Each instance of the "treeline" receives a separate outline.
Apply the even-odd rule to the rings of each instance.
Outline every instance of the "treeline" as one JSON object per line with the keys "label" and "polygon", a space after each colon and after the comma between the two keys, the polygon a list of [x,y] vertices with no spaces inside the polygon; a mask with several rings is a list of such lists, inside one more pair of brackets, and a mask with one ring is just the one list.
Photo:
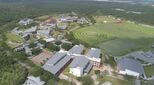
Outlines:
{"label": "treeline", "polygon": [[[0,6],[0,12],[1,10],[0,17],[0,25],[4,25],[5,23],[10,22],[14,20],[19,20],[22,18],[28,17],[33,18],[38,16],[50,14],[57,13],[65,13],[69,12],[74,11],[81,14],[85,15],[89,14],[94,15],[112,15],[116,17],[120,17],[125,19],[147,24],[154,25],[154,16],[153,18],[154,12],[154,8],[151,6],[140,4],[133,4],[121,3],[103,2],[89,2],[85,1],[79,2],[81,1],[57,0],[31,0],[33,1],[25,0],[21,0],[21,1],[14,3],[1,3]],[[142,12],[140,13],[142,14],[129,13],[125,13],[128,11]],[[114,10],[117,8],[122,9],[127,10],[125,11],[120,11]]]}

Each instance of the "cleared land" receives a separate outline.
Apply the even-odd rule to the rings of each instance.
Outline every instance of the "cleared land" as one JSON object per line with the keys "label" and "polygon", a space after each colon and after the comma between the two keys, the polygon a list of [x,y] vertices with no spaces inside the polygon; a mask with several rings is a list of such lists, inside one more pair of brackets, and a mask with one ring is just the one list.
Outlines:
{"label": "cleared land", "polygon": [[92,26],[84,27],[74,31],[73,33],[75,38],[80,41],[96,47],[98,47],[113,55],[122,55],[132,51],[142,49],[144,50],[150,47],[153,42],[154,44],[154,29],[149,27],[138,24],[136,24],[132,22],[119,20],[112,17],[100,16],[102,17],[95,17],[97,23],[96,24]]}

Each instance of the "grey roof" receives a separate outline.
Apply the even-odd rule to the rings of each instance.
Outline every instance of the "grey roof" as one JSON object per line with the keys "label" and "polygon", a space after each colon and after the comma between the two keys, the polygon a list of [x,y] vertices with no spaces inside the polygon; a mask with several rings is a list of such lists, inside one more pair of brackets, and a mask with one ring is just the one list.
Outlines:
{"label": "grey roof", "polygon": [[53,57],[48,60],[44,66],[43,65],[44,70],[46,70],[50,72],[55,75],[55,73],[56,75],[58,71],[62,69],[61,68],[72,58],[65,53],[63,53],[57,52]]}
{"label": "grey roof", "polygon": [[84,68],[84,72],[88,73],[91,69],[93,65],[89,62],[88,63],[85,69]]}
{"label": "grey roof", "polygon": [[154,64],[154,54],[152,52],[148,52],[144,53],[143,51],[136,51],[138,52],[134,52],[128,55],[135,58],[135,59],[139,59],[146,62],[153,64]]}
{"label": "grey roof", "polygon": [[82,45],[76,45],[72,47],[69,51],[69,53],[77,54],[81,54],[83,52],[84,48],[84,46]]}
{"label": "grey roof", "polygon": [[24,49],[25,49],[25,53],[31,53],[32,52],[30,48],[27,46],[25,46]]}
{"label": "grey roof", "polygon": [[24,31],[24,33],[29,33],[36,32],[37,28],[37,26],[33,26],[35,27],[32,27]]}
{"label": "grey roof", "polygon": [[118,59],[117,62],[117,66],[118,70],[121,70],[125,71],[127,69],[138,73],[141,74],[139,75],[144,74],[144,70],[142,65],[137,61],[132,59],[124,58],[120,58],[122,59]]}
{"label": "grey roof", "polygon": [[144,54],[148,57],[154,58],[154,53],[151,51],[149,51]]}
{"label": "grey roof", "polygon": [[40,77],[29,76],[27,80],[26,80],[24,84],[21,85],[44,85],[46,83],[43,81],[41,81]]}
{"label": "grey roof", "polygon": [[87,54],[88,57],[91,57],[100,58],[101,50],[96,48],[91,48],[89,52]]}
{"label": "grey roof", "polygon": [[78,66],[83,68],[85,73],[86,71],[87,73],[91,70],[92,66],[92,65],[86,57],[82,56],[76,56],[70,65],[70,68],[74,68],[78,67]]}
{"label": "grey roof", "polygon": [[50,35],[51,30],[38,30],[37,33],[38,34],[49,37]]}

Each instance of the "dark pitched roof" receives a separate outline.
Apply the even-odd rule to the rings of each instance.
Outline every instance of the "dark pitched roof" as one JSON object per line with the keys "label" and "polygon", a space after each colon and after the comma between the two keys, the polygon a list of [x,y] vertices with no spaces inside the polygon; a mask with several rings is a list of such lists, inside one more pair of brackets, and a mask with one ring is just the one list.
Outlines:
{"label": "dark pitched roof", "polygon": [[101,50],[96,48],[91,48],[89,52],[87,54],[88,57],[91,57],[100,58]]}
{"label": "dark pitched roof", "polygon": [[57,52],[53,57],[49,59],[43,67],[44,69],[52,73],[53,74],[57,74],[58,71],[68,62],[70,62],[68,61],[72,58],[65,53],[63,53]]}
{"label": "dark pitched roof", "polygon": [[84,72],[88,72],[87,73],[91,70],[92,66],[92,65],[86,57],[82,56],[76,56],[70,65],[71,68],[75,68],[79,66],[80,67],[84,69]]}
{"label": "dark pitched roof", "polygon": [[138,73],[143,74],[144,74],[144,70],[142,65],[137,61],[132,59],[124,58],[120,58],[122,59],[118,59],[117,62],[117,66],[118,70],[122,70],[125,71],[126,69],[131,70]]}
{"label": "dark pitched roof", "polygon": [[76,45],[72,47],[69,51],[70,53],[81,54],[83,52],[84,48],[84,46],[82,45]]}

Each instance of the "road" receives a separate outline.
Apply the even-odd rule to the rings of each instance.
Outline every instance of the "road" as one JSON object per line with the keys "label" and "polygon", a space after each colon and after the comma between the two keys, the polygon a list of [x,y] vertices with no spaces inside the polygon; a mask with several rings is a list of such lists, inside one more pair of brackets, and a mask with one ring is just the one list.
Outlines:
{"label": "road", "polygon": [[140,80],[136,80],[135,83],[135,85],[141,85],[141,81]]}

